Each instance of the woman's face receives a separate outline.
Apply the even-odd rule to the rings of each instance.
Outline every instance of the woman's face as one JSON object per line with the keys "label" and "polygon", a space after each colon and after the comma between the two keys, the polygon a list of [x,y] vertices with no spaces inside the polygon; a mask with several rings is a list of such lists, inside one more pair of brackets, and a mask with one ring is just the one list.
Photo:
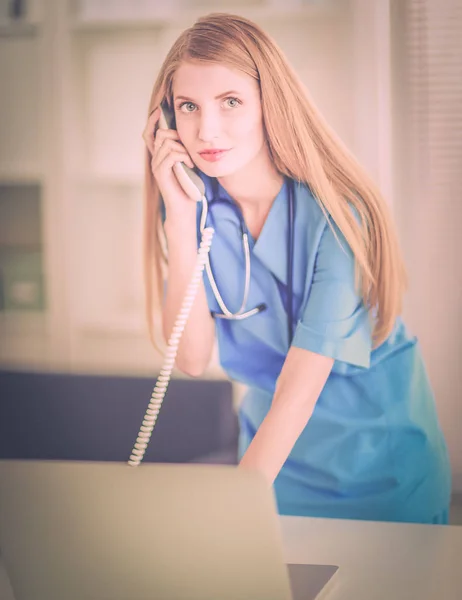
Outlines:
{"label": "woman's face", "polygon": [[175,74],[173,84],[173,96],[177,129],[180,139],[197,167],[209,177],[222,177],[231,175],[245,166],[262,152],[267,152],[262,116],[259,83],[245,73],[219,64],[191,62],[183,62]]}

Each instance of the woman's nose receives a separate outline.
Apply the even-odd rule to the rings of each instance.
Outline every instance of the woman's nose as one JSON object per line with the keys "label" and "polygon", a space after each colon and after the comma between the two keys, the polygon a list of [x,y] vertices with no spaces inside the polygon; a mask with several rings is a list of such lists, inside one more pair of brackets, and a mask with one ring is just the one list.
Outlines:
{"label": "woman's nose", "polygon": [[200,118],[198,136],[201,141],[206,142],[210,142],[218,138],[220,134],[221,128],[218,116],[212,113],[203,113]]}

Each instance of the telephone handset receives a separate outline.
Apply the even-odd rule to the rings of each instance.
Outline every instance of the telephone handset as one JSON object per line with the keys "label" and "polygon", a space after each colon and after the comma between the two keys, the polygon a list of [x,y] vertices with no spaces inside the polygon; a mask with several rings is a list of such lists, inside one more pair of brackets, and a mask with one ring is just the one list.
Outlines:
{"label": "telephone handset", "polygon": [[[193,169],[180,162],[174,164],[173,170],[184,192],[194,201],[201,201],[205,194],[205,187],[202,180]],[[176,126],[174,112],[170,108],[165,100],[161,104],[160,109],[159,128],[164,129],[176,129]]]}
{"label": "telephone handset", "polygon": [[[203,182],[194,171],[179,161],[173,168],[179,182],[186,194],[196,201],[204,199],[202,207],[202,214],[200,227],[201,241],[194,270],[179,312],[177,316],[169,339],[163,364],[137,437],[128,462],[128,466],[138,466],[143,458],[158,416],[171,376],[180,340],[201,282],[203,270],[207,262],[214,230],[204,225],[207,212],[207,202],[205,196],[205,187]],[[158,127],[170,129],[175,127],[174,115],[170,110],[166,102],[161,104],[161,113]]]}

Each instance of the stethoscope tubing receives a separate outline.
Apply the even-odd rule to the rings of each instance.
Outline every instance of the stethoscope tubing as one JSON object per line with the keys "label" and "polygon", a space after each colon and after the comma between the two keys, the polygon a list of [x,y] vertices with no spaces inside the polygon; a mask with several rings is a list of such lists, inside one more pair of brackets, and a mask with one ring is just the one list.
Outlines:
{"label": "stethoscope tubing", "polygon": [[[259,313],[266,309],[266,304],[261,304],[247,312],[245,309],[249,295],[251,275],[251,266],[249,241],[242,215],[239,213],[242,243],[243,247],[245,262],[245,281],[243,299],[240,307],[237,312],[230,311],[226,305],[219,291],[212,271],[209,254],[207,256],[205,267],[206,273],[213,293],[222,313],[212,312],[212,317],[217,318],[231,320],[242,320]],[[287,315],[288,337],[290,343],[293,337],[293,274],[294,252],[294,224],[295,220],[294,199],[294,186],[293,181],[289,181],[288,206],[288,242],[287,265]],[[206,222],[209,209],[209,202],[204,194],[202,201],[202,209],[200,223],[200,231],[203,232],[206,226]],[[212,204],[216,198],[212,197]]]}

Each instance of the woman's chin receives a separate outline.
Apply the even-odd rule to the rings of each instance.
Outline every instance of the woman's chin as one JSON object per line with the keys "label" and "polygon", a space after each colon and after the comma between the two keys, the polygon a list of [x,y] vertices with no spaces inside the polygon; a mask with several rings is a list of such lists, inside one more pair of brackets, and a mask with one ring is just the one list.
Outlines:
{"label": "woman's chin", "polygon": [[230,165],[215,163],[206,163],[205,161],[201,161],[201,164],[198,166],[202,172],[206,175],[210,177],[217,178],[228,176],[233,174],[238,170],[235,165]]}

